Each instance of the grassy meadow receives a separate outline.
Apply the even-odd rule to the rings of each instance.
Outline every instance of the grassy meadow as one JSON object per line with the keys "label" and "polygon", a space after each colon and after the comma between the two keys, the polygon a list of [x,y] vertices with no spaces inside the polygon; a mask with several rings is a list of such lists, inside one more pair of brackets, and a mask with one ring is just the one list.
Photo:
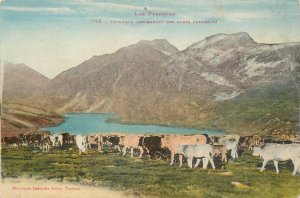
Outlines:
{"label": "grassy meadow", "polygon": [[[261,173],[258,169],[262,164],[259,158],[252,157],[250,151],[245,151],[238,160],[222,163],[216,159],[214,160],[217,166],[217,170],[212,170],[210,166],[206,171],[201,168],[188,169],[186,162],[183,167],[178,167],[178,157],[175,166],[169,166],[169,161],[166,159],[153,160],[146,157],[139,159],[136,157],[132,158],[128,155],[124,157],[119,152],[108,151],[103,153],[99,153],[95,150],[89,150],[87,154],[79,156],[77,149],[62,150],[54,149],[48,153],[36,152],[27,148],[17,149],[2,149],[2,177],[7,178],[27,177],[38,179],[48,179],[58,181],[78,182],[86,185],[103,186],[124,190],[139,197],[252,197],[276,197],[280,198],[284,197],[291,198],[300,195],[300,176],[291,176],[293,167],[292,162],[280,163],[280,173],[275,175],[275,169],[271,161],[269,164],[266,171]],[[233,185],[233,182],[238,182],[243,185]]]}

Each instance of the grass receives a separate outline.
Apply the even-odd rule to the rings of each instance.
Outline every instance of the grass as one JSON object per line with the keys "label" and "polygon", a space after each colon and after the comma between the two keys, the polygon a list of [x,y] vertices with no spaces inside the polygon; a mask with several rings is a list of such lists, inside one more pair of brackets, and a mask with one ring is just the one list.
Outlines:
{"label": "grass", "polygon": [[[216,115],[212,120],[212,125],[222,128],[231,133],[246,133],[250,134],[257,133],[273,133],[272,129],[263,132],[263,129],[270,120],[276,119],[280,120],[278,124],[274,129],[281,130],[286,133],[290,133],[292,134],[296,131],[299,113],[299,93],[297,93],[296,85],[292,81],[287,79],[276,83],[266,83],[268,84],[254,86],[246,90],[246,92],[234,98],[234,99],[221,102],[216,106]],[[289,121],[289,125],[285,124]]]}
{"label": "grass", "polygon": [[[178,163],[174,166],[169,166],[169,162],[165,160],[152,160],[145,157],[141,159],[136,158],[124,157],[118,153],[112,152],[99,153],[93,150],[89,150],[88,154],[79,156],[77,149],[69,150],[53,150],[49,153],[34,153],[29,149],[10,150],[4,149],[2,152],[2,175],[4,178],[13,177],[31,177],[39,179],[45,178],[63,181],[78,182],[93,185],[107,186],[113,188],[125,190],[136,195],[155,197],[281,197],[297,197],[300,193],[300,180],[299,176],[291,177],[293,165],[289,162],[280,164],[280,171],[279,175],[275,174],[274,166],[270,163],[267,167],[267,171],[260,173],[258,168],[261,164],[260,160],[251,156],[249,151],[243,152],[241,157],[237,160],[226,163],[217,163],[217,170],[208,169],[204,170],[201,168],[189,169],[185,162],[184,167],[179,168]],[[231,182],[239,182],[248,186],[245,188],[238,188],[232,185]],[[222,174],[225,172],[233,173],[228,175]]]}

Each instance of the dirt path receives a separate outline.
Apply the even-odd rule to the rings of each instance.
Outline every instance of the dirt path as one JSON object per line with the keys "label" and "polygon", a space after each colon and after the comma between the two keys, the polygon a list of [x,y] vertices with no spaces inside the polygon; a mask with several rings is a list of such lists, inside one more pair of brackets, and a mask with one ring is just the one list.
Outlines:
{"label": "dirt path", "polygon": [[35,197],[42,198],[87,198],[91,197],[116,198],[132,198],[135,197],[131,195],[127,195],[122,191],[118,191],[102,187],[97,187],[75,184],[45,180],[40,180],[21,178],[14,179],[8,178],[10,179],[5,179],[1,181],[0,188],[0,198],[31,198]]}

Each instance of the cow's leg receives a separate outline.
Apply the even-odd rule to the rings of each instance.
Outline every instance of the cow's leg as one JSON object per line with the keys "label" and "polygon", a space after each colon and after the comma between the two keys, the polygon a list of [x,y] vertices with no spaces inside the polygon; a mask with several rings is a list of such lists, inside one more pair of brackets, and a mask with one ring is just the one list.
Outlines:
{"label": "cow's leg", "polygon": [[222,156],[222,162],[224,157],[224,162],[227,162],[227,156],[225,152]]}
{"label": "cow's leg", "polygon": [[[151,151],[146,147],[144,147],[147,153],[147,157],[149,157],[151,159],[152,156],[154,157],[153,151],[151,149]],[[151,155],[151,154],[152,154],[152,155]]]}
{"label": "cow's leg", "polygon": [[127,155],[126,154],[126,147],[124,145],[123,150],[123,156]]}
{"label": "cow's leg", "polygon": [[234,149],[231,149],[231,155],[232,159],[235,159],[235,153]]}
{"label": "cow's leg", "polygon": [[208,159],[207,158],[203,158],[203,169],[207,169],[208,161]]}
{"label": "cow's leg", "polygon": [[98,145],[97,149],[99,153],[101,150],[101,146],[99,142],[98,141],[97,147]]}
{"label": "cow's leg", "polygon": [[295,160],[292,160],[294,166],[294,170],[293,171],[292,176],[295,176],[298,170],[299,166],[300,159],[298,163],[297,164],[297,159],[293,159]]}
{"label": "cow's leg", "polygon": [[278,162],[279,161],[273,160],[274,161],[274,165],[276,170],[277,175],[279,173]]}
{"label": "cow's leg", "polygon": [[98,152],[102,151],[103,149],[102,143],[100,143],[99,139],[98,142]]}
{"label": "cow's leg", "polygon": [[235,156],[237,160],[238,158],[238,152],[236,148],[235,150]]}
{"label": "cow's leg", "polygon": [[116,145],[117,150],[120,152],[121,152],[121,149],[119,145]]}
{"label": "cow's leg", "polygon": [[99,152],[103,150],[103,140],[102,136],[98,136],[98,143],[97,141],[98,146],[98,150]]}
{"label": "cow's leg", "polygon": [[146,146],[145,148],[147,153],[150,155],[150,152],[148,148]]}
{"label": "cow's leg", "polygon": [[213,169],[215,169],[215,165],[213,159],[214,158],[209,157],[208,159]]}
{"label": "cow's leg", "polygon": [[183,156],[182,154],[179,154],[180,168],[182,166]]}
{"label": "cow's leg", "polygon": [[199,166],[201,160],[202,159],[198,158],[194,167],[195,167],[195,168]]}
{"label": "cow's leg", "polygon": [[262,166],[260,170],[261,172],[266,169],[265,168],[265,167],[269,160],[264,160]]}
{"label": "cow's leg", "polygon": [[141,158],[143,153],[144,152],[143,147],[139,147],[140,153],[140,154],[138,158]]}
{"label": "cow's leg", "polygon": [[172,150],[171,152],[171,160],[170,165],[173,165],[174,161],[174,156],[175,154]]}
{"label": "cow's leg", "polygon": [[189,166],[187,167],[192,168],[192,166],[193,158],[189,158],[187,159],[188,165]]}
{"label": "cow's leg", "polygon": [[133,157],[133,148],[131,148],[131,157]]}

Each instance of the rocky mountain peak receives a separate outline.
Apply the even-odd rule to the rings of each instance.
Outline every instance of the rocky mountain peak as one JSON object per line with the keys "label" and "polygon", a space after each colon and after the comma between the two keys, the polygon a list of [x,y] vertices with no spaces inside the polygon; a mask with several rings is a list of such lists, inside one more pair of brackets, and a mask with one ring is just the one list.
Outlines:
{"label": "rocky mountain peak", "polygon": [[20,98],[25,98],[31,96],[40,91],[48,84],[50,80],[41,74],[24,64],[19,64],[5,63],[4,65],[3,90],[3,99],[4,101],[8,100],[12,100]]}
{"label": "rocky mountain peak", "polygon": [[8,62],[4,64],[4,75],[12,75],[12,73],[16,75],[23,75],[34,76],[35,78],[39,78],[39,80],[44,81],[49,81],[49,79],[43,75],[36,71],[26,65],[22,63],[18,64],[15,64]]}
{"label": "rocky mountain peak", "polygon": [[240,33],[226,34],[217,34],[207,37],[203,40],[195,43],[188,47],[187,49],[204,49],[214,47],[225,47],[225,48],[229,46],[236,47],[250,47],[255,45],[256,43],[250,36],[248,33],[244,32],[238,32]]}
{"label": "rocky mountain peak", "polygon": [[154,49],[159,51],[167,55],[170,55],[175,53],[178,52],[178,49],[174,46],[169,43],[166,39],[155,39],[151,41],[147,40],[143,40],[139,41],[136,45],[141,45],[151,47]]}
{"label": "rocky mountain peak", "polygon": [[234,42],[244,47],[250,47],[256,44],[257,44],[250,36],[248,33],[244,32],[238,32],[240,33],[236,33],[228,35],[227,39],[229,39],[227,40],[231,42],[235,43]]}

